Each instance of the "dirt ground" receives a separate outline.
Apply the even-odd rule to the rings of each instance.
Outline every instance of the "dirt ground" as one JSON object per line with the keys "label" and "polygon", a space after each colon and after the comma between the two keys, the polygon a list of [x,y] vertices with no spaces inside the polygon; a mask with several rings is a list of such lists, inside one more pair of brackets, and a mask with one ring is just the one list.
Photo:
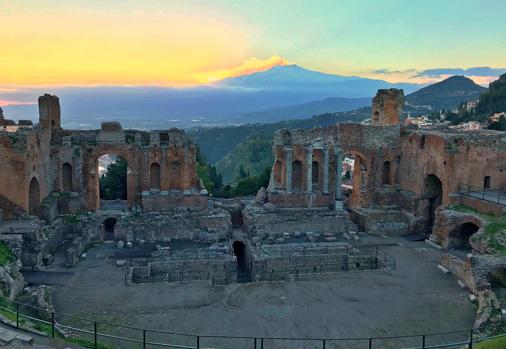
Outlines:
{"label": "dirt ground", "polygon": [[[106,322],[135,327],[212,335],[325,338],[375,337],[459,330],[472,327],[476,309],[468,300],[468,294],[460,288],[453,276],[443,274],[436,268],[441,254],[421,243],[391,238],[386,242],[400,242],[400,246],[383,247],[387,252],[396,258],[397,268],[393,271],[373,271],[342,273],[331,276],[321,276],[310,281],[241,284],[218,287],[202,282],[179,284],[160,283],[124,286],[124,269],[115,265],[115,245],[104,244],[89,251],[87,260],[79,263],[78,267],[62,272],[40,272],[38,277],[55,286],[55,307],[58,312]],[[201,338],[201,348],[254,348],[254,339],[233,340]],[[169,342],[173,344],[195,346],[195,338],[147,332],[148,341]],[[323,348],[321,343],[305,341],[266,341],[263,348]],[[372,348],[383,348],[422,344],[419,337],[400,340],[375,340]],[[368,348],[367,343],[362,341],[328,341],[325,348]],[[142,341],[142,331],[125,329],[116,333]],[[461,335],[427,338],[427,344],[433,344]],[[137,347],[117,342],[114,347]],[[111,328],[105,326],[98,330],[106,332]],[[36,280],[38,275],[30,275],[31,280]],[[62,323],[72,320],[61,318]]]}

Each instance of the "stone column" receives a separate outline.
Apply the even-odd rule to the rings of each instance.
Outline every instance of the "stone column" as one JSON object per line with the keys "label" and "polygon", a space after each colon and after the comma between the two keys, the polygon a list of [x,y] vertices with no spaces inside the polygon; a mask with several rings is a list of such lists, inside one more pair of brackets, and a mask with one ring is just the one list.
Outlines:
{"label": "stone column", "polygon": [[340,148],[336,146],[335,150],[336,168],[336,185],[335,194],[336,206],[335,204],[336,209],[342,209],[343,206],[342,201],[342,187],[341,189],[342,181],[342,152]]}
{"label": "stone column", "polygon": [[310,193],[313,191],[312,186],[312,161],[313,149],[311,145],[310,144],[307,148],[307,152],[306,179],[307,180],[306,189],[307,192]]}
{"label": "stone column", "polygon": [[292,189],[292,164],[293,150],[290,148],[286,148],[285,151],[285,155],[286,155],[285,159],[286,173],[286,189],[287,193],[291,193]]}
{"label": "stone column", "polygon": [[323,174],[323,192],[328,194],[329,190],[329,151],[327,145],[325,145],[324,148],[324,155]]}

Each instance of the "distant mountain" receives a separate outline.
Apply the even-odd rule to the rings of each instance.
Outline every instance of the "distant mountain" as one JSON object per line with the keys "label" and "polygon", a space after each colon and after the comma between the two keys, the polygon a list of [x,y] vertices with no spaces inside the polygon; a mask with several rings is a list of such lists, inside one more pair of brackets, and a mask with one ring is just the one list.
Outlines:
{"label": "distant mountain", "polygon": [[403,83],[395,84],[384,81],[353,76],[343,76],[323,73],[306,69],[296,65],[287,65],[285,66],[276,66],[266,71],[254,73],[237,77],[224,79],[215,83],[216,86],[221,86],[268,91],[286,91],[311,93],[320,94],[321,98],[332,97],[343,97],[352,98],[374,96],[378,89],[387,88],[403,88],[406,94],[416,90],[420,85],[408,83]]}
{"label": "distant mountain", "polygon": [[420,109],[424,109],[436,111],[443,109],[452,109],[458,107],[461,103],[479,98],[480,94],[487,89],[477,84],[472,80],[464,76],[452,76],[442,81],[425,87],[413,93],[407,95],[405,99],[409,107],[419,107]]}
{"label": "distant mountain", "polygon": [[483,115],[488,116],[493,113],[506,112],[506,73],[501,75],[498,80],[491,82],[488,90],[481,94],[479,103],[476,108],[476,113]]}
{"label": "distant mountain", "polygon": [[367,106],[371,104],[371,98],[328,98],[321,100],[284,107],[273,108],[244,114],[241,117],[242,120],[248,120],[248,122],[275,122],[284,120],[310,118],[311,116],[329,113],[341,112],[355,110],[359,108]]}

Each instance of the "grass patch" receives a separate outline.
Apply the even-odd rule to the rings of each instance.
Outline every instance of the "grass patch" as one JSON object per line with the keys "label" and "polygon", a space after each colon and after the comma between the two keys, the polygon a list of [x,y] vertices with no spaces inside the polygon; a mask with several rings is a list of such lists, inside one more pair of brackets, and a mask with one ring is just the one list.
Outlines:
{"label": "grass patch", "polygon": [[0,241],[0,266],[3,266],[9,263],[14,261],[15,259],[14,255],[12,253],[5,243],[6,242]]}
{"label": "grass patch", "polygon": [[502,349],[506,348],[506,336],[502,337],[484,341],[474,345],[473,347],[477,349]]}
{"label": "grass patch", "polygon": [[[67,337],[66,340],[68,342],[79,345],[80,346],[88,348],[95,348],[94,342],[91,340],[85,339],[81,337],[77,337],[71,336],[73,337]],[[115,349],[115,347],[105,344],[98,342],[97,344],[97,348],[100,349]]]}

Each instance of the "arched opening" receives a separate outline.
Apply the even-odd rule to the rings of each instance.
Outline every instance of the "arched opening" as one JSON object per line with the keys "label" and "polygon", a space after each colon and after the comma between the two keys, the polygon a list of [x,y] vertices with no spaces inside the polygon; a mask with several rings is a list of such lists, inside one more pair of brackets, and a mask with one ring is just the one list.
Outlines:
{"label": "arched opening", "polygon": [[303,187],[303,174],[302,163],[297,160],[292,162],[292,187],[294,191],[302,191]]}
{"label": "arched opening", "polygon": [[40,214],[40,188],[38,179],[35,177],[33,177],[30,183],[29,188],[29,209],[28,211],[30,215],[39,216]]}
{"label": "arched opening", "polygon": [[478,231],[479,227],[472,223],[464,223],[459,226],[453,230],[449,233],[448,244],[448,248],[452,249],[459,250],[471,251],[472,249],[470,242],[470,237]]}
{"label": "arched opening", "polygon": [[274,180],[274,184],[275,188],[283,188],[284,185],[283,180],[283,167],[281,161],[277,160],[276,159],[274,166],[274,174],[273,172]]}
{"label": "arched opening", "polygon": [[179,162],[171,162],[169,165],[169,173],[168,171],[169,179],[169,188],[172,189],[177,189],[182,190],[182,182],[181,163]]}
{"label": "arched opening", "polygon": [[64,163],[62,166],[62,188],[63,192],[72,192],[73,190],[73,171],[72,167],[73,166],[68,163]]}
{"label": "arched opening", "polygon": [[363,207],[368,205],[369,201],[369,189],[368,191],[369,182],[368,159],[362,154],[352,150],[348,152],[345,152],[342,164],[342,184],[343,194],[348,198],[347,205],[349,208],[356,207]]}
{"label": "arched opening", "polygon": [[487,190],[491,188],[491,177],[489,176],[485,176],[484,178],[484,182],[483,187],[486,191]]}
{"label": "arched opening", "polygon": [[426,140],[426,135],[422,135],[420,141],[420,149],[424,149]]}
{"label": "arched opening", "polygon": [[320,170],[318,161],[313,161],[312,164],[312,181],[313,185],[318,185],[319,183]]}
{"label": "arched opening", "polygon": [[114,241],[115,239],[115,226],[117,222],[116,218],[111,217],[106,219],[103,223],[104,227],[104,240],[107,241]]}
{"label": "arched opening", "polygon": [[232,246],[236,257],[237,263],[237,280],[239,283],[243,283],[252,281],[252,277],[251,273],[252,269],[251,261],[251,257],[244,243],[240,241],[235,241]]}
{"label": "arched opening", "polygon": [[392,183],[392,178],[391,163],[390,161],[386,161],[383,165],[383,169],[382,182],[384,185],[391,185]]}
{"label": "arched opening", "polygon": [[150,167],[150,188],[155,189],[160,189],[161,176],[160,173],[160,165],[157,163],[152,163]]}
{"label": "arched opening", "polygon": [[428,213],[426,229],[426,234],[427,236],[432,233],[432,229],[434,225],[435,219],[435,212],[438,207],[442,204],[443,190],[442,183],[440,179],[435,175],[431,174],[426,177],[424,183],[424,188],[423,199],[428,200]]}
{"label": "arched opening", "polygon": [[126,207],[127,193],[127,184],[128,162],[121,157],[109,154],[106,154],[98,158],[97,163],[98,163],[99,183],[100,207],[102,209],[114,209],[121,210]]}

